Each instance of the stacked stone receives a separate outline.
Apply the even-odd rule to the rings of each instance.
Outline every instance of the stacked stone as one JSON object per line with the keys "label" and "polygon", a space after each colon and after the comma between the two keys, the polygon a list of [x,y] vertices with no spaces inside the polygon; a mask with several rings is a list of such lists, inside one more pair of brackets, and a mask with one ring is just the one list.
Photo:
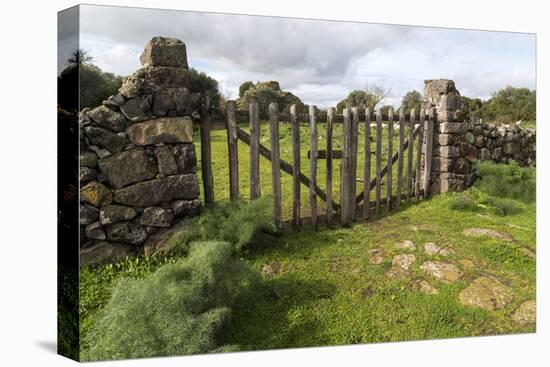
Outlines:
{"label": "stacked stone", "polygon": [[469,129],[469,123],[462,121],[463,114],[460,110],[460,94],[452,80],[445,79],[425,80],[423,107],[427,113],[434,107],[435,115],[431,178],[430,190],[432,194],[451,191],[461,191],[471,172],[471,165],[469,161],[461,156],[461,145],[463,141],[465,132]]}
{"label": "stacked stone", "polygon": [[190,82],[185,44],[177,39],[155,37],[146,46],[140,58],[143,67],[126,79],[117,95],[109,97],[98,108],[82,110],[79,116],[81,136],[80,171],[80,203],[81,245],[81,262],[88,263],[108,261],[139,252],[150,236],[162,228],[170,228],[179,218],[196,214],[200,207],[196,154],[192,138],[192,107],[199,96],[191,94],[188,87]]}
{"label": "stacked stone", "polygon": [[536,131],[533,129],[528,129],[522,128],[516,125],[491,124],[476,122],[468,130],[464,136],[464,141],[461,147],[461,155],[470,162],[491,160],[500,163],[508,163],[512,160],[523,166],[534,165],[536,158]]}

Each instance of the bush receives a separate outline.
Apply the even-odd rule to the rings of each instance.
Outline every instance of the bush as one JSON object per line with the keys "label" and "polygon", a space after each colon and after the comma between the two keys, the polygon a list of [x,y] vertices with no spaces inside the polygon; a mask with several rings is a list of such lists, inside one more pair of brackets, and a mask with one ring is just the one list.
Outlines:
{"label": "bush", "polygon": [[97,320],[86,335],[84,341],[87,347],[83,354],[84,360],[120,359],[203,353],[215,351],[236,349],[231,346],[218,346],[217,338],[220,330],[231,314],[231,308],[238,296],[251,289],[261,278],[243,262],[232,257],[233,248],[229,243],[201,242],[192,244],[188,257],[171,264],[164,265],[152,274],[142,279],[122,279],[113,290],[111,298]]}
{"label": "bush", "polygon": [[491,196],[503,198],[503,197],[521,200],[525,202],[534,202],[536,195],[536,175],[534,167],[520,167],[514,160],[508,164],[497,164],[487,161],[478,164],[476,167],[477,174],[481,177],[476,182],[475,186],[481,191]]}
{"label": "bush", "polygon": [[477,210],[477,204],[475,200],[468,192],[464,192],[459,194],[453,198],[451,200],[448,205],[449,209],[453,210],[472,211]]}
{"label": "bush", "polygon": [[483,203],[489,206],[492,212],[497,215],[504,216],[513,215],[519,213],[523,210],[521,206],[514,200],[506,198],[501,198],[489,197],[485,199]]}
{"label": "bush", "polygon": [[241,201],[234,203],[227,203],[216,205],[206,210],[200,217],[197,224],[200,237],[204,240],[212,240],[228,242],[234,245],[236,251],[240,251],[252,243],[255,236],[261,232],[274,233],[276,229],[273,217],[273,209],[269,197],[264,197],[248,202]]}

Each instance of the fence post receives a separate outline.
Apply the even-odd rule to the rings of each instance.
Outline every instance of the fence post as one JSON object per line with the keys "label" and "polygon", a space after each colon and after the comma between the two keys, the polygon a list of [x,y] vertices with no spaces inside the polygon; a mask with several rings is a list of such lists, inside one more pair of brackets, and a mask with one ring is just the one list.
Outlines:
{"label": "fence post", "polygon": [[425,151],[424,174],[423,181],[424,193],[424,197],[430,196],[431,173],[432,164],[433,146],[434,124],[434,110],[432,107],[429,111],[428,120],[426,126],[426,135]]}
{"label": "fence post", "polygon": [[405,116],[403,107],[401,107],[399,111],[399,137],[398,156],[397,179],[397,187],[396,204],[396,208],[400,208],[401,196],[402,192],[403,174],[403,164],[404,144]]}
{"label": "fence post", "polygon": [[213,177],[211,161],[211,138],[210,133],[211,127],[210,104],[209,96],[204,96],[202,106],[203,110],[201,114],[202,116],[200,128],[201,144],[201,166],[205,203],[210,204],[214,202],[214,192]]}
{"label": "fence post", "polygon": [[355,201],[356,195],[356,189],[357,185],[356,181],[357,173],[357,163],[358,141],[359,109],[358,107],[351,107],[352,117],[351,139],[350,176],[349,178],[350,182],[350,187],[348,199],[349,200],[350,218],[351,222],[355,221],[356,217],[356,210],[357,206]]}
{"label": "fence post", "polygon": [[315,190],[317,183],[317,135],[316,112],[316,106],[310,104],[309,108],[310,130],[310,150],[311,154],[310,159],[310,185],[309,190],[310,202],[311,224],[314,229],[318,228],[317,227],[317,198]]}
{"label": "fence post", "polygon": [[425,112],[422,108],[420,111],[419,130],[417,148],[416,164],[415,183],[415,197],[418,202],[420,197],[421,181],[421,161],[422,153],[424,142],[424,134],[425,116]]}
{"label": "fence post", "polygon": [[332,203],[332,185],[333,167],[332,154],[333,132],[333,128],[332,124],[335,112],[335,107],[330,107],[327,112],[326,131],[326,196],[326,206],[327,204],[326,213],[326,222],[327,226],[330,226],[332,222],[332,216],[333,212]]}
{"label": "fence post", "polygon": [[379,107],[376,113],[376,187],[375,191],[376,199],[376,204],[375,208],[376,210],[376,214],[380,214],[381,194],[381,167],[382,145],[382,115],[381,110]]}
{"label": "fence post", "polygon": [[363,218],[368,219],[370,215],[370,190],[371,192],[370,183],[371,179],[370,175],[371,167],[371,130],[370,126],[371,116],[371,110],[367,107],[365,111],[365,126],[364,149],[365,158],[364,162],[363,183]]}
{"label": "fence post", "polygon": [[282,228],[282,208],[281,185],[280,162],[279,131],[279,104],[273,101],[269,106],[270,141],[271,149],[272,177],[272,181],[274,205],[274,217],[277,228]]}
{"label": "fence post", "polygon": [[258,102],[256,99],[252,99],[249,104],[250,139],[250,201],[259,198],[260,194],[260,179],[259,170],[260,166],[259,157],[260,133],[259,112]]}
{"label": "fence post", "polygon": [[[413,165],[414,147],[414,141],[415,119],[415,109],[410,110],[409,132],[409,136],[408,140],[409,142],[407,160],[406,178],[407,192],[407,201],[410,201],[412,198],[413,182],[412,169]],[[422,116],[422,112],[420,110],[420,116]]]}
{"label": "fence post", "polygon": [[349,195],[350,160],[349,158],[351,153],[351,126],[350,109],[346,107],[343,111],[343,137],[342,148],[341,171],[340,185],[341,221],[341,226],[347,226],[350,224]]}
{"label": "fence post", "polygon": [[386,200],[387,207],[387,211],[391,210],[392,185],[392,176],[393,164],[392,160],[393,156],[393,110],[391,107],[388,112],[388,148],[387,171],[386,175],[387,181],[387,202]]}
{"label": "fence post", "polygon": [[235,101],[228,101],[226,105],[226,122],[228,146],[229,164],[229,174],[230,196],[230,200],[233,202],[237,201],[239,197],[238,161],[238,143],[236,119],[236,108]]}
{"label": "fence post", "polygon": [[301,164],[300,151],[300,129],[299,122],[297,118],[297,108],[296,104],[290,105],[290,119],[292,131],[292,157],[293,161],[292,170],[293,181],[292,179],[293,201],[293,226],[296,228],[300,226],[300,205],[301,207],[300,198],[301,194],[300,171]]}

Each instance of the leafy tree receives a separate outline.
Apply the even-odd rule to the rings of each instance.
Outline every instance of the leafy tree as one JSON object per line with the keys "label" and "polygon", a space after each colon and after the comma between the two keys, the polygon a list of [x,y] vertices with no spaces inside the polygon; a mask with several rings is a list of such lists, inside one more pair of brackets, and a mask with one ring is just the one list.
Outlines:
{"label": "leafy tree", "polygon": [[252,81],[248,81],[241,84],[241,86],[239,88],[239,98],[241,98],[245,95],[243,94],[252,87],[254,86],[254,83]]}
{"label": "leafy tree", "polygon": [[200,93],[209,96],[211,106],[220,107],[222,99],[221,94],[219,90],[219,86],[217,81],[203,72],[200,72],[193,68],[190,68],[189,71],[190,78],[189,79],[189,90],[193,93]]}
{"label": "leafy tree", "polygon": [[471,119],[477,119],[482,118],[482,113],[483,101],[478,98],[472,98],[461,96],[461,105],[460,109],[465,113],[465,118],[467,121]]}
{"label": "leafy tree", "polygon": [[482,111],[483,117],[489,120],[495,120],[501,122],[514,122],[518,120],[531,121],[536,120],[536,91],[525,88],[515,88],[511,86],[507,86],[493,94],[489,100],[483,104]]}
{"label": "leafy tree", "polygon": [[375,111],[377,106],[380,102],[384,100],[391,90],[384,89],[386,88],[376,85],[369,86],[367,83],[364,90],[355,90],[349,93],[347,97],[343,100],[338,103],[336,107],[336,113],[342,113],[343,109],[353,107],[358,107],[363,109],[368,107]]}
{"label": "leafy tree", "polygon": [[67,61],[67,67],[62,71],[58,77],[58,103],[60,107],[70,110],[76,110],[88,107],[94,107],[100,105],[102,101],[111,95],[116,94],[122,82],[122,77],[111,73],[103,72],[100,68],[93,64],[93,59],[85,50],[77,50]]}
{"label": "leafy tree", "polygon": [[297,104],[299,113],[306,113],[306,107],[300,99],[290,92],[281,90],[279,83],[276,81],[268,81],[264,82],[260,82],[250,85],[251,82],[246,82],[241,85],[238,92],[244,91],[242,96],[237,101],[237,107],[241,110],[248,111],[249,102],[253,99],[257,99],[259,104],[260,114],[260,118],[266,118],[268,114],[268,107],[271,102],[277,102],[281,111],[288,113],[291,104]]}
{"label": "leafy tree", "polygon": [[405,110],[403,111],[410,112],[413,108],[418,113],[420,110],[422,102],[422,94],[415,90],[413,90],[406,93],[402,100],[401,107]]}

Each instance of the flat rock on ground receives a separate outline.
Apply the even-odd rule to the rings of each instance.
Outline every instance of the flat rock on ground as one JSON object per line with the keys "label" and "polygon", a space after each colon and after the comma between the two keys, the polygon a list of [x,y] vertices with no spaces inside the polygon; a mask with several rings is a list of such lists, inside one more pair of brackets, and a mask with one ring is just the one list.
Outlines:
{"label": "flat rock on ground", "polygon": [[464,230],[464,235],[471,237],[482,237],[486,236],[505,241],[512,241],[513,238],[510,234],[506,233],[499,232],[495,230],[491,229],[481,228],[469,228]]}
{"label": "flat rock on ground", "polygon": [[443,248],[432,242],[431,242],[424,244],[424,250],[426,254],[431,255],[435,255],[448,256],[454,254],[453,250],[449,248]]}
{"label": "flat rock on ground", "polygon": [[409,275],[411,266],[416,260],[415,254],[400,254],[402,255],[397,255],[393,257],[392,264],[391,268],[385,273],[389,277],[397,277],[402,276]]}
{"label": "flat rock on ground", "polygon": [[471,260],[467,259],[460,259],[462,260],[458,260],[459,265],[464,269],[466,270],[470,270],[475,268],[475,265]]}
{"label": "flat rock on ground", "polygon": [[396,248],[399,249],[409,250],[414,251],[416,250],[416,246],[414,244],[411,240],[404,240],[403,242],[397,243],[395,245]]}
{"label": "flat rock on ground", "polygon": [[383,262],[384,258],[384,252],[380,249],[371,249],[368,251],[369,259],[369,264],[372,265],[377,265]]}
{"label": "flat rock on ground", "polygon": [[536,323],[536,300],[530,300],[521,304],[515,311],[512,316],[512,319],[517,323],[521,325],[528,325]]}
{"label": "flat rock on ground", "polygon": [[443,282],[450,283],[454,282],[462,277],[463,273],[458,267],[453,264],[437,261],[426,261],[421,265],[421,269],[426,273],[434,278]]}
{"label": "flat rock on ground", "polygon": [[466,305],[479,307],[489,311],[497,310],[503,308],[513,300],[514,294],[513,290],[494,277],[490,276],[483,276],[476,279],[466,288],[461,291],[459,295],[459,302]]}
{"label": "flat rock on ground", "polygon": [[417,280],[412,284],[412,288],[417,291],[427,294],[434,295],[439,293],[439,290],[433,286],[425,280]]}

